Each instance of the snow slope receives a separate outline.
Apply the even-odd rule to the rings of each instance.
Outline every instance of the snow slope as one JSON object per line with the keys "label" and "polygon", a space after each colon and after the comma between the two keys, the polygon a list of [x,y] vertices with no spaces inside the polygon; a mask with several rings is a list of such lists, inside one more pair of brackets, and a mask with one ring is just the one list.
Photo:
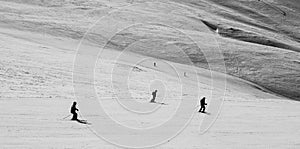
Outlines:
{"label": "snow slope", "polygon": [[[72,90],[72,65],[75,52],[76,41],[65,38],[47,36],[47,40],[39,40],[43,35],[31,33],[1,29],[1,37],[3,42],[1,43],[2,53],[1,87],[1,134],[0,148],[118,148],[98,138],[87,126],[63,118],[68,115],[70,104],[75,99]],[[201,122],[206,115],[196,113],[187,128],[179,135],[169,142],[157,147],[158,148],[261,148],[269,147],[274,148],[297,148],[299,140],[299,119],[300,113],[298,112],[299,103],[258,90],[250,83],[228,76],[225,100],[219,117],[209,131],[204,134],[198,133]],[[148,117],[137,117],[127,112],[111,98],[103,100],[104,109],[116,120],[125,125],[140,128],[146,128],[163,122],[166,118],[171,117],[179,102],[174,98],[167,98],[164,102],[168,105],[162,105],[158,111]],[[145,81],[149,80],[152,73],[159,74],[161,79],[166,82],[174,96],[181,96],[172,90],[176,90],[176,79],[170,74],[152,68],[152,63],[138,67],[144,71],[133,71],[133,73],[146,73],[135,76]],[[96,76],[100,76],[97,85],[99,98],[112,95],[109,85],[109,71],[112,63],[108,57],[104,60],[107,65],[99,65],[100,71],[96,71]],[[209,71],[199,68],[200,94],[211,100],[210,75]],[[142,88],[139,83],[131,83],[131,92],[140,93],[141,97],[137,95],[135,100],[139,100],[144,103],[150,95],[147,87]],[[189,66],[168,62],[177,66],[190,74]],[[128,62],[120,62],[119,68],[134,67]],[[143,56],[129,53],[130,59]],[[111,51],[110,56],[118,54],[118,51]],[[190,81],[188,85],[192,88],[195,81]],[[29,49],[37,51],[26,55]],[[26,39],[17,38],[21,36],[30,37]],[[133,80],[139,80],[132,74]],[[207,112],[211,113],[209,106]],[[197,102],[196,96],[193,101]],[[88,116],[83,118],[89,120]],[[179,70],[179,74],[184,71]]]}
{"label": "snow slope", "polygon": [[[0,26],[4,28],[11,28],[41,33],[46,35],[48,34],[60,37],[67,37],[78,40],[82,38],[89,27],[102,17],[113,11],[119,11],[116,16],[111,18],[112,21],[118,21],[124,23],[140,22],[146,20],[174,26],[178,29],[195,32],[193,33],[198,34],[203,30],[203,21],[208,22],[219,29],[219,33],[221,37],[217,39],[219,45],[223,53],[227,71],[228,74],[253,82],[272,91],[295,100],[299,100],[299,56],[299,15],[299,2],[296,0],[287,0],[283,2],[278,0],[252,0],[248,1],[240,0],[210,1],[206,0],[194,1],[179,1],[175,0],[162,2],[137,0],[133,1],[125,0],[107,0],[97,1],[93,0],[83,1],[66,0],[62,1],[54,0],[49,1],[37,0],[30,1],[26,0],[2,0],[0,8],[1,12],[1,18]],[[138,40],[144,37],[140,34],[136,35],[130,32],[123,35],[119,35],[115,43],[116,47],[121,46],[117,40],[125,41],[132,40]],[[207,64],[202,54],[198,55],[190,55],[193,61],[198,67],[207,68]],[[189,44],[179,42],[177,45],[187,50],[187,51],[196,49]],[[94,34],[95,39],[107,40],[101,35]],[[163,57],[158,51],[154,51],[151,55]],[[170,38],[161,33],[160,38]],[[144,32],[150,32],[150,29],[145,28]],[[179,62],[180,56],[175,60]],[[119,9],[126,7],[126,10]],[[287,15],[282,15],[283,11]],[[128,7],[128,5],[135,5]]]}
{"label": "snow slope", "polygon": [[[183,96],[194,106],[202,96],[206,96],[208,104],[207,114],[199,114],[195,108],[188,112],[195,112],[189,124],[183,132],[173,139],[164,141],[158,148],[274,148],[299,148],[300,136],[299,126],[300,117],[298,97],[299,93],[298,79],[299,75],[299,55],[296,51],[242,41],[226,31],[230,27],[242,29],[238,37],[244,38],[247,32],[259,33],[268,39],[275,35],[278,41],[294,47],[298,47],[296,40],[297,35],[287,34],[294,38],[285,39],[286,35],[277,34],[242,21],[233,19],[225,19],[219,16],[220,10],[233,11],[227,9],[227,5],[202,1],[190,5],[182,1],[180,7],[173,2],[164,2],[162,6],[154,5],[143,5],[129,9],[121,13],[115,20],[124,20],[135,17],[137,12],[143,14],[151,19],[173,23],[183,30],[197,34],[206,35],[201,19],[205,20],[222,29],[230,38],[215,34],[217,40],[223,52],[227,72],[240,78],[227,75],[226,86],[223,105],[217,119],[207,133],[201,134],[199,129],[203,121],[218,115],[218,111],[212,106],[213,100],[212,91],[216,91],[222,94],[223,84],[222,74],[216,72],[215,88],[212,88],[211,73],[208,69],[207,60],[198,53],[189,57],[196,62],[196,67],[192,67],[182,60],[180,53],[172,53],[171,48],[157,51],[146,47],[141,51],[136,50],[144,45],[137,45],[127,52],[123,52],[124,56],[119,62],[111,61],[122,52],[118,51],[129,41],[154,36],[162,40],[178,41],[177,45],[192,51],[194,47],[178,34],[159,28],[144,27],[125,30],[113,38],[107,48],[95,65],[95,82],[75,82],[75,84],[84,87],[95,83],[95,90],[103,108],[108,115],[123,126],[144,129],[164,124],[168,119],[173,118],[178,106],[183,105],[188,101],[179,99]],[[0,53],[0,119],[0,148],[120,148],[105,141],[96,135],[90,128],[95,126],[95,117],[102,118],[103,115],[93,115],[94,109],[88,109],[83,107],[85,100],[76,98],[74,90],[73,77],[73,67],[77,46],[79,42],[89,25],[109,11],[132,2],[130,1],[28,1],[1,1]],[[123,86],[123,81],[126,70],[130,70],[128,85],[132,98],[125,98],[124,103],[141,103],[158,110],[147,115],[143,114],[134,114],[125,109],[115,100],[117,95],[113,90]],[[91,122],[91,127],[68,120],[69,108],[74,100],[78,101],[81,117]],[[99,45],[94,41],[101,41],[105,35],[97,36],[90,34],[89,39],[82,43],[86,51],[99,50]],[[112,137],[117,136],[130,143],[132,137],[136,137],[136,134],[125,133],[119,134],[113,130],[107,129],[106,135]],[[165,103],[165,105],[155,104],[149,105],[152,90],[159,88],[157,101]],[[179,126],[175,123],[153,136],[152,140]],[[132,146],[149,142],[141,136],[137,142],[131,142]],[[114,69],[118,70],[111,81],[111,71]],[[84,91],[82,95],[88,100],[91,95]],[[179,122],[188,120],[190,117],[179,117]],[[109,123],[105,123],[103,118],[103,128],[109,128]],[[131,63],[136,60],[144,60],[135,65]],[[291,100],[278,94],[289,96],[295,100]],[[174,23],[165,17],[166,16],[175,19]],[[91,55],[86,54],[83,58],[89,59]],[[157,61],[157,67],[153,67],[153,61]],[[184,92],[179,88],[184,84]],[[199,93],[199,97],[193,94],[184,93]],[[185,79],[182,83],[178,76]],[[163,9],[165,5],[169,5],[168,9]],[[187,72],[187,77],[183,77],[184,72]],[[246,81],[239,78],[250,80],[251,82]],[[137,110],[144,110],[136,106]],[[199,10],[195,6],[203,8]],[[172,13],[166,14],[172,9]]]}

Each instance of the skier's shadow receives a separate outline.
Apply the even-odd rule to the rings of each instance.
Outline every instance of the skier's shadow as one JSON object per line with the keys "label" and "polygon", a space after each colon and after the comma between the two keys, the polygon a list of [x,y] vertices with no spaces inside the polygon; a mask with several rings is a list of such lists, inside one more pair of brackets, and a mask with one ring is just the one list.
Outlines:
{"label": "skier's shadow", "polygon": [[153,101],[155,102],[151,102],[149,103],[154,103],[164,105],[168,105],[168,104],[160,102]]}
{"label": "skier's shadow", "polygon": [[77,121],[78,123],[90,125],[92,123],[89,123],[85,120],[81,120],[77,119],[73,121]]}
{"label": "skier's shadow", "polygon": [[207,115],[211,115],[211,113],[207,112],[199,112]]}

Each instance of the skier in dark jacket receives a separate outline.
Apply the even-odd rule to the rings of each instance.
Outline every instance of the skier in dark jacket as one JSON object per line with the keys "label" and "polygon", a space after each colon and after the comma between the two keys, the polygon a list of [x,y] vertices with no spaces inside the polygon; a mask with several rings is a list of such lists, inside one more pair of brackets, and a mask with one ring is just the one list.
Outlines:
{"label": "skier in dark jacket", "polygon": [[155,102],[157,91],[156,89],[153,93],[152,91],[152,96],[153,96],[150,102]]}
{"label": "skier in dark jacket", "polygon": [[205,97],[203,97],[200,101],[200,105],[201,107],[198,112],[206,113],[205,112],[206,107],[204,106],[208,104],[206,103],[205,102]]}
{"label": "skier in dark jacket", "polygon": [[80,111],[76,108],[76,104],[78,103],[75,102],[74,101],[70,111],[71,113],[72,115],[73,113],[73,116],[71,120],[78,120],[77,116],[79,115],[76,113],[76,111]]}

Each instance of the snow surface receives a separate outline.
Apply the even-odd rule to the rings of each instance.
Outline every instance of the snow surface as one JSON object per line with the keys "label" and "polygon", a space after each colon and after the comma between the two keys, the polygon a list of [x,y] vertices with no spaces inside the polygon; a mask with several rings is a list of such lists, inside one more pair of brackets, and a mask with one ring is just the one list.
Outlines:
{"label": "snow surface", "polygon": [[[14,31],[7,29],[1,29],[1,84],[0,113],[1,117],[0,128],[0,148],[111,148],[119,148],[96,136],[89,128],[90,126],[85,125],[63,118],[69,115],[69,109],[74,98],[72,82],[72,65],[78,41],[60,37],[47,36],[40,40],[43,35],[28,32]],[[298,148],[300,140],[300,121],[299,102],[285,99],[257,89],[250,83],[234,77],[228,76],[225,98],[220,114],[217,120],[205,134],[199,134],[199,128],[204,117],[210,117],[210,106],[207,110],[208,114],[200,114],[194,109],[195,114],[185,130],[173,139],[155,148],[257,148]],[[110,50],[97,65],[95,73],[97,96],[102,97],[109,97],[101,100],[104,109],[112,118],[125,126],[137,128],[144,128],[153,127],[162,123],[174,113],[181,100],[176,99],[180,96],[180,84],[168,64],[178,67],[178,75],[186,71],[188,75],[192,74],[190,66],[158,60],[158,67],[154,68],[151,63],[153,59],[133,53],[126,53],[126,58],[116,64],[120,71],[129,68],[133,68],[127,60],[138,58],[145,58],[144,62],[140,63],[137,70],[131,71],[129,85],[135,101],[148,104],[150,97],[151,82],[156,75],[164,82],[167,89],[165,96],[165,105],[159,105],[158,110],[152,114],[144,115],[131,114],[125,110],[111,97],[115,96],[111,89],[110,78],[110,71],[115,64],[109,57],[117,55],[118,51]],[[200,96],[207,96],[209,105],[211,95],[210,74],[208,70],[197,68],[199,80],[199,88]],[[194,88],[196,81],[185,81],[190,89]],[[161,86],[158,80],[158,84],[153,83],[153,88]],[[79,118],[90,120],[88,116],[83,116]],[[196,104],[199,100],[195,96],[193,100]],[[159,92],[158,101],[163,96]],[[115,75],[122,78],[122,73]],[[97,48],[90,45],[89,48]],[[80,110],[80,100],[78,106]]]}

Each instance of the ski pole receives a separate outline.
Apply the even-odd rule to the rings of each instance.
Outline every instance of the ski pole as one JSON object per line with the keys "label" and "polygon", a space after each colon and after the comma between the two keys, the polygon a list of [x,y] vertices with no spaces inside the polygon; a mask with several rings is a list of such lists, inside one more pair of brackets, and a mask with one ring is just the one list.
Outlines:
{"label": "ski pole", "polygon": [[63,118],[64,119],[65,119],[71,116],[70,113],[69,115]]}

